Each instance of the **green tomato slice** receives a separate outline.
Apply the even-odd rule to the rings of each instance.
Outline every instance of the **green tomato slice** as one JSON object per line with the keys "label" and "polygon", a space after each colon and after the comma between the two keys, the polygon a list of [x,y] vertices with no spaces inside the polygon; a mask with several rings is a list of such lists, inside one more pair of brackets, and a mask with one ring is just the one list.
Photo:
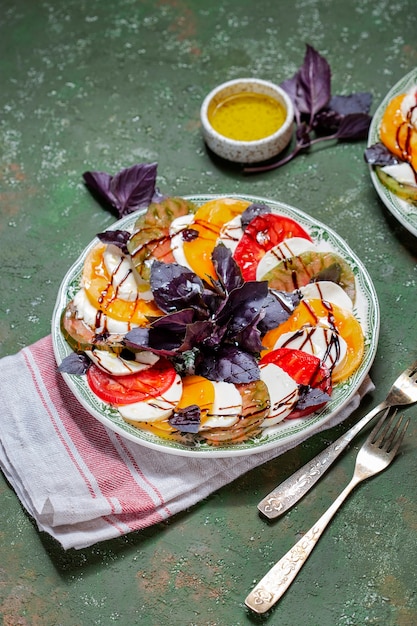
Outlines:
{"label": "green tomato slice", "polygon": [[263,279],[268,281],[269,287],[276,290],[290,292],[306,285],[311,282],[321,280],[330,280],[340,285],[354,303],[356,296],[356,290],[355,277],[353,271],[347,262],[339,255],[331,251],[326,252],[314,251],[307,251],[297,255],[283,260],[266,274]]}
{"label": "green tomato slice", "polygon": [[399,182],[399,181],[390,175],[385,172],[380,166],[376,166],[375,169],[376,174],[381,183],[391,191],[391,192],[409,203],[417,205],[417,186],[415,186]]}
{"label": "green tomato slice", "polygon": [[93,348],[106,350],[118,353],[122,351],[124,347],[121,336],[113,336],[111,335],[107,338],[100,338],[94,332],[83,320],[77,317],[76,310],[71,300],[62,313],[60,323],[63,336],[71,348],[76,352],[81,352],[89,350]]}

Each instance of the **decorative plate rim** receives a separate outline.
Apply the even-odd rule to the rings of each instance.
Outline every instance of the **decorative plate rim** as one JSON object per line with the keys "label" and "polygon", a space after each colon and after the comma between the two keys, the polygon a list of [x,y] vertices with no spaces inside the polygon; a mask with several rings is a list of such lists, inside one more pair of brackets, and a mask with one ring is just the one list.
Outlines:
{"label": "decorative plate rim", "polygon": [[[183,196],[199,205],[216,198],[238,198],[252,202],[263,203],[270,207],[272,211],[294,218],[310,233],[315,241],[325,249],[331,249],[337,252],[348,261],[354,273],[357,287],[357,297],[354,309],[365,334],[365,355],[359,368],[348,380],[336,386],[331,399],[323,410],[305,418],[284,421],[266,430],[258,437],[242,443],[218,446],[202,443],[189,447],[181,443],[160,438],[149,432],[138,429],[124,421],[115,409],[95,396],[88,387],[85,377],[66,374],[62,374],[66,383],[81,405],[95,418],[108,428],[124,437],[141,445],[166,453],[196,458],[211,457],[209,458],[240,456],[258,453],[285,444],[296,445],[297,441],[312,435],[340,411],[352,398],[368,373],[375,357],[379,335],[380,317],[378,298],[370,276],[360,260],[347,244],[336,232],[297,208],[275,200],[244,194],[198,194]],[[72,351],[62,334],[60,326],[60,319],[63,309],[78,289],[83,262],[88,253],[100,240],[94,238],[67,272],[59,288],[52,318],[52,339],[55,358],[58,364]],[[133,224],[140,212],[135,212],[112,224],[109,230],[126,228]]]}
{"label": "decorative plate rim", "polygon": [[[410,203],[398,197],[382,184],[375,172],[371,164],[369,167],[371,179],[377,193],[381,200],[394,217],[411,233],[417,237],[417,207]],[[390,100],[397,95],[405,91],[417,83],[417,69],[416,67],[400,79],[387,93],[378,107],[372,119],[369,131],[367,145],[370,146],[379,141],[379,128],[384,111]]]}

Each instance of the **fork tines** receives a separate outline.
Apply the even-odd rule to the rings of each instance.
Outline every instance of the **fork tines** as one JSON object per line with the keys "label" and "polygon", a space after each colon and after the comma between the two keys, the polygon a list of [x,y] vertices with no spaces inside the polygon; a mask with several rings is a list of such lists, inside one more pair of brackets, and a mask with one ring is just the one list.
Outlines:
{"label": "fork tines", "polygon": [[396,408],[381,430],[381,425],[385,422],[386,412],[385,412],[372,431],[369,438],[371,443],[379,448],[385,448],[388,453],[396,453],[403,440],[405,432],[409,424],[410,420],[409,417],[403,425],[400,431],[399,430],[403,420],[403,415],[401,415],[392,429],[390,433],[389,430],[397,413],[397,409]]}

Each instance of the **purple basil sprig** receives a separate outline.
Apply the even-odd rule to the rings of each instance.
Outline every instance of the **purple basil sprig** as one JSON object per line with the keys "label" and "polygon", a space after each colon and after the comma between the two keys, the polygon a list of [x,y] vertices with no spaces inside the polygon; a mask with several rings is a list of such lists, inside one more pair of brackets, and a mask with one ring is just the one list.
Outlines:
{"label": "purple basil sprig", "polygon": [[295,144],[291,152],[281,159],[266,165],[248,166],[243,169],[244,173],[255,173],[268,171],[278,168],[292,160],[300,153],[309,149],[312,145],[325,141],[333,140],[340,141],[366,139],[371,121],[369,113],[372,97],[367,93],[359,93],[346,96],[331,96],[331,70],[327,60],[311,46],[307,45],[303,64],[293,77],[281,83],[281,87],[285,90],[291,99],[294,107],[295,128]]}
{"label": "purple basil sprig", "polygon": [[152,264],[150,282],[155,301],[165,315],[152,321],[147,328],[134,328],[125,335],[124,342],[127,348],[135,350],[150,350],[156,354],[175,358],[180,365],[185,353],[192,351],[195,355],[194,366],[196,374],[220,381],[244,383],[259,379],[258,356],[262,349],[260,324],[264,332],[275,326],[277,319],[287,319],[291,312],[291,304],[282,298],[271,299],[267,282],[245,282],[229,248],[219,244],[214,250],[212,257],[217,276],[209,286],[188,268],[174,263],[163,263],[156,260]]}
{"label": "purple basil sprig", "polygon": [[94,172],[88,171],[83,174],[84,181],[93,193],[94,193],[106,204],[110,205],[120,218],[142,208],[147,208],[152,201],[160,200],[163,196],[159,193],[155,186],[157,170],[157,163],[142,163],[123,169],[113,176],[105,172]]}

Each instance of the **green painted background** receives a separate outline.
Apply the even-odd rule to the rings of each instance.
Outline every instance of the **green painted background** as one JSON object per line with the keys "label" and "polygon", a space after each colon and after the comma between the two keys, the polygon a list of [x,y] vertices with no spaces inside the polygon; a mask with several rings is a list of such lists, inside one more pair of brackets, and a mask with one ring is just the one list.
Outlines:
{"label": "green painted background", "polygon": [[308,496],[279,521],[270,525],[258,517],[255,504],[274,486],[331,441],[383,397],[396,374],[417,357],[416,239],[395,222],[375,195],[363,157],[364,142],[318,147],[278,171],[250,177],[215,161],[206,153],[199,127],[199,108],[206,93],[222,81],[248,75],[279,82],[291,76],[302,63],[306,42],[315,47],[331,64],[333,93],[372,92],[374,109],[396,81],[417,66],[417,11],[415,0],[390,1],[384,0],[222,0],[87,0],[2,0],[0,20],[0,356],[11,354],[48,333],[57,290],[65,272],[94,235],[112,223],[115,217],[101,208],[82,185],[82,173],[87,170],[116,171],[140,161],[158,161],[158,185],[165,194],[244,193],[277,199],[300,208],[337,231],[365,263],[374,282],[381,306],[381,332],[377,355],[371,373],[377,389],[345,424],[321,435],[236,481],[186,512],[157,527],[81,551],[64,551],[48,537],[38,532],[4,479],[0,477],[0,622],[6,626],[128,625],[235,626],[263,623],[284,626],[411,626],[417,623],[417,490],[417,408],[406,411],[413,419],[404,452],[389,471],[360,487],[339,513],[294,584],[269,617],[257,619],[245,610],[243,600],[255,582],[313,523],[349,479],[360,438]]}

